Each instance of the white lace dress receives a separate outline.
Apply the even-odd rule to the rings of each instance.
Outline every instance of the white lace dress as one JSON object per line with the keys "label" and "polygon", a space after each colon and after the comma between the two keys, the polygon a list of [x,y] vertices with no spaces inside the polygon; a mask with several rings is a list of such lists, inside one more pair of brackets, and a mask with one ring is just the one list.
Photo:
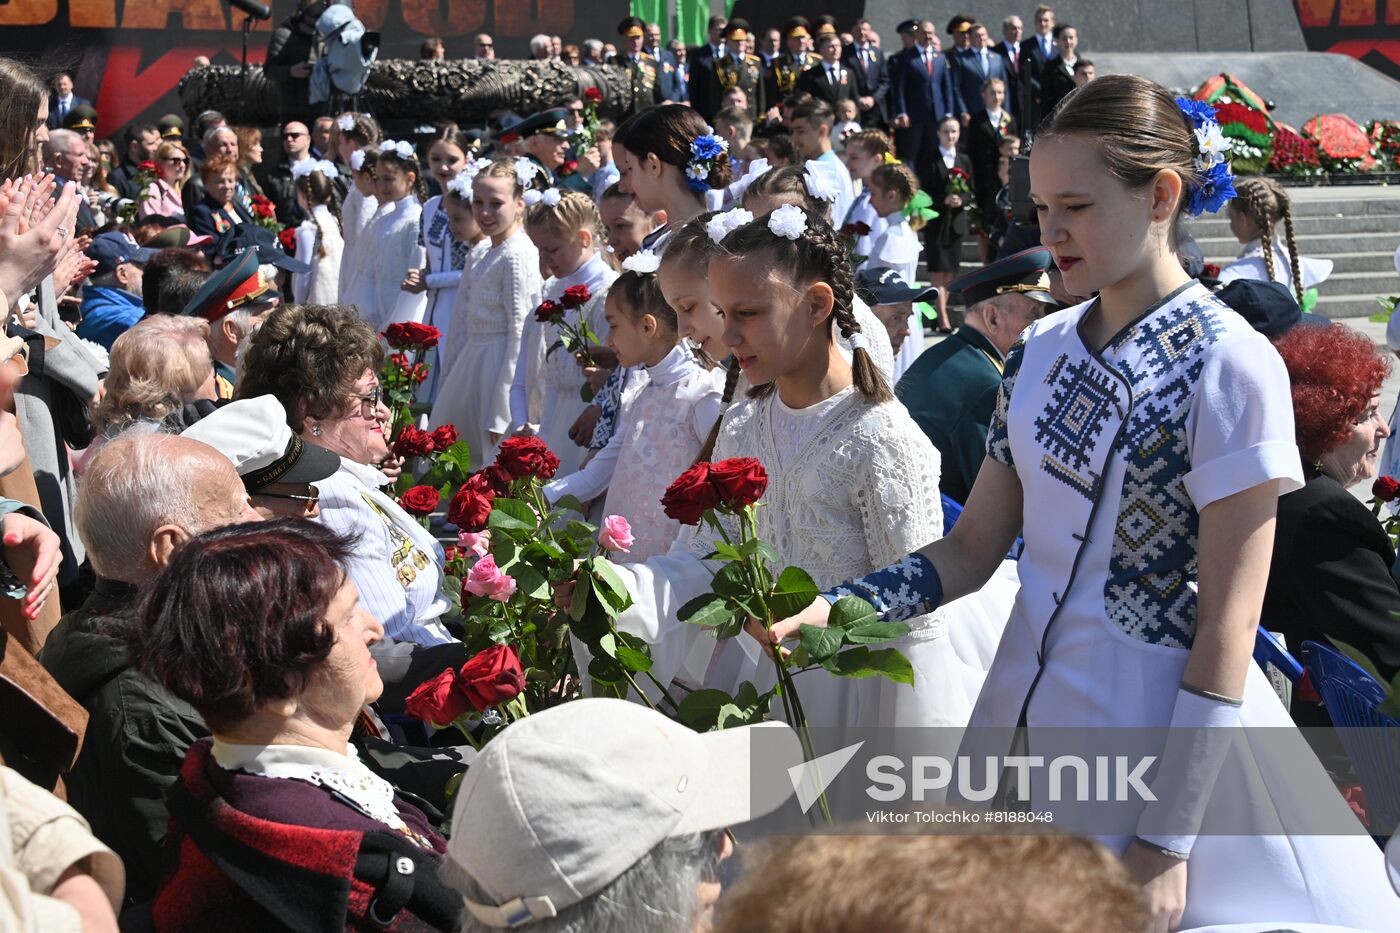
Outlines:
{"label": "white lace dress", "polygon": [[619,558],[633,563],[668,552],[684,527],[665,515],[659,502],[668,485],[694,462],[722,410],[723,370],[705,370],[686,346],[681,343],[653,367],[639,368],[624,389],[616,428],[609,443],[581,470],[553,481],[544,490],[552,502],[568,494],[586,502],[608,491],[601,515],[620,515],[629,521],[635,540],[629,554]]}
{"label": "white lace dress", "polygon": [[364,265],[361,260],[367,231],[379,209],[376,197],[363,195],[352,185],[341,210],[344,247],[339,277],[339,292],[342,303],[358,305],[364,301],[363,293],[359,291],[359,283],[365,280]]}
{"label": "white lace dress", "polygon": [[[550,347],[560,340],[561,330],[554,324],[541,324],[532,312],[526,319],[510,397],[511,431],[526,429],[540,436],[561,461],[557,475],[566,475],[578,469],[585,451],[568,437],[569,430],[587,405],[580,394],[586,380],[573,355],[562,347],[550,352]],[[596,253],[570,275],[546,280],[543,285],[543,297],[557,301],[569,287],[585,284],[593,295],[583,308],[566,311],[566,321],[575,328],[581,314],[600,343],[605,343],[609,333],[603,311],[607,292],[617,273]]]}
{"label": "white lace dress", "polygon": [[311,218],[301,223],[296,232],[296,259],[311,265],[311,270],[304,274],[294,274],[292,278],[292,294],[295,302],[326,305],[338,303],[340,298],[340,277],[344,248],[344,242],[339,224],[327,206],[319,205],[314,208]]}
{"label": "white lace dress", "polygon": [[[816,406],[799,412],[787,408],[775,397],[745,400],[727,411],[713,459],[753,455],[766,465],[770,483],[757,519],[760,537],[778,551],[782,564],[805,568],[819,587],[829,588],[859,573],[888,565],[942,535],[938,452],[898,402],[871,404],[851,388]],[[814,672],[804,675],[800,693],[811,726],[965,726],[986,673],[982,658],[960,659],[947,635],[947,608],[912,620],[912,633],[894,644],[910,659],[916,675],[912,688],[879,677],[857,680]],[[710,588],[712,568],[701,560],[712,549],[713,533],[686,534],[667,555],[621,568],[635,601],[617,624],[651,643],[657,677],[733,690],[739,680],[752,679],[762,690],[772,683],[771,664],[746,634],[717,647],[707,633],[677,619],[679,607]]]}
{"label": "white lace dress", "polygon": [[488,435],[503,435],[509,425],[509,396],[518,357],[524,321],[539,305],[542,285],[538,252],[522,229],[500,244],[489,248],[471,272],[471,289],[454,314],[452,345],[461,346],[445,367],[430,419],[430,427],[453,423],[471,447],[472,469],[478,469],[494,457],[495,446]]}

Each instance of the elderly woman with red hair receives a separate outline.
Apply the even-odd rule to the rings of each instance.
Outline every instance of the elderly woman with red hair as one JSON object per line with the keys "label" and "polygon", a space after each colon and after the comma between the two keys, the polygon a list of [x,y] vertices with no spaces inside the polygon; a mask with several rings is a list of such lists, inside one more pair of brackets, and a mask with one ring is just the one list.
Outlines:
{"label": "elderly woman with red hair", "polygon": [[[1279,500],[1273,557],[1260,625],[1283,635],[1290,650],[1297,653],[1305,640],[1337,639],[1363,652],[1388,680],[1400,669],[1400,588],[1391,572],[1397,553],[1379,520],[1347,489],[1375,476],[1381,445],[1391,432],[1379,409],[1379,392],[1390,367],[1368,339],[1343,325],[1296,326],[1274,341],[1290,375],[1297,443],[1304,462],[1305,486]],[[1327,724],[1315,708],[1301,708],[1295,698],[1293,713],[1300,725]]]}

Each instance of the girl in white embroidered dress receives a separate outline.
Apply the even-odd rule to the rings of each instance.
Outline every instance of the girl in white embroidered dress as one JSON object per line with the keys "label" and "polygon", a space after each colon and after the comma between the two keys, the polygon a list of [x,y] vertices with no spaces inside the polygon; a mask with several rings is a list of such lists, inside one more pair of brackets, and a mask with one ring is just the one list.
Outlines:
{"label": "girl in white embroidered dress", "polygon": [[377,148],[368,146],[352,153],[349,162],[352,184],[342,207],[342,234],[345,244],[340,272],[339,292],[341,303],[359,307],[368,305],[368,292],[370,277],[365,270],[362,256],[366,234],[379,210],[375,173],[379,153]]}
{"label": "girl in white embroidered dress", "polygon": [[470,275],[471,289],[454,320],[453,344],[462,348],[447,363],[430,419],[430,427],[453,423],[470,446],[473,471],[493,460],[494,450],[509,425],[509,393],[514,377],[525,318],[539,305],[541,286],[539,254],[523,230],[524,187],[511,160],[496,160],[484,167],[473,180],[473,209],[478,225],[491,244]]}
{"label": "girl in white embroidered dress", "polygon": [[361,307],[360,312],[378,332],[396,320],[421,320],[423,296],[411,296],[416,302],[400,302],[401,286],[408,269],[419,267],[422,250],[418,242],[418,231],[422,213],[421,170],[417,157],[408,143],[398,143],[398,148],[382,149],[390,142],[381,143],[381,152],[375,168],[376,184],[380,207],[367,233],[361,260],[366,263],[370,277],[369,308]]}
{"label": "girl in white embroidered dress", "polygon": [[[1277,497],[1302,485],[1286,369],[1267,341],[1183,272],[1174,251],[1180,211],[1218,208],[1229,188],[1200,182],[1220,130],[1189,102],[1140,77],[1116,75],[1096,79],[1070,95],[1039,129],[1029,168],[1042,241],[1053,250],[1068,293],[1099,297],[1033,323],[1008,358],[984,461],[963,514],[947,539],[827,595],[854,591],[873,598],[885,619],[923,610],[981,587],[1022,532],[1021,590],[959,755],[980,764],[1008,754],[1012,728],[1061,727],[1081,735],[1173,726],[1147,785],[1152,795],[1138,822],[1103,837],[1142,884],[1158,928],[1268,928],[1315,924],[1365,930],[1393,927],[1400,905],[1386,878],[1382,857],[1330,784],[1252,655],[1271,557]],[[1087,800],[1070,806],[1038,785],[1024,808],[1082,817]],[[773,639],[788,637],[802,624],[824,625],[830,607],[824,599],[774,628]],[[1055,738],[1044,730],[1024,734],[1023,755],[1053,756]],[[1282,835],[1304,813],[1314,834]],[[1235,726],[1269,726],[1249,736]]]}
{"label": "girl in white embroidered dress", "polygon": [[551,482],[544,492],[553,502],[568,494],[587,502],[608,490],[602,515],[621,515],[629,521],[635,541],[625,560],[638,561],[667,552],[682,528],[664,514],[660,501],[668,483],[692,464],[720,414],[720,389],[708,368],[700,364],[677,334],[675,312],[666,304],[655,273],[625,272],[611,287],[605,306],[610,345],[622,366],[639,367],[624,392],[616,430],[607,446],[580,471]]}
{"label": "girl in white embroidered dress", "polygon": [[[527,209],[524,228],[540,254],[545,271],[551,276],[543,284],[544,301],[558,304],[587,290],[589,298],[582,306],[563,308],[561,322],[577,332],[582,321],[601,343],[606,341],[608,330],[603,311],[608,289],[618,274],[598,252],[602,220],[591,198],[582,193],[553,190]],[[510,396],[511,434],[539,435],[560,459],[559,476],[579,469],[584,449],[570,438],[571,429],[587,405],[583,392],[587,380],[580,362],[561,343],[563,332],[559,324],[541,320],[538,312],[527,317]],[[612,352],[604,346],[596,346],[587,352],[587,359],[611,363]]]}
{"label": "girl in white embroidered dress", "polygon": [[296,182],[297,202],[310,216],[296,231],[296,259],[311,265],[310,273],[293,275],[292,290],[294,302],[328,305],[340,303],[339,284],[344,245],[336,203],[337,192],[333,178],[335,171],[333,166],[322,171],[318,169],[301,175]]}
{"label": "girl in white embroidered dress", "polygon": [[[771,479],[758,519],[760,536],[778,551],[782,563],[803,567],[820,584],[848,575],[850,567],[876,567],[907,542],[934,540],[941,532],[937,451],[893,397],[864,343],[884,339],[883,333],[862,334],[852,314],[852,271],[844,249],[823,218],[788,204],[729,233],[709,267],[710,298],[725,318],[721,343],[756,389],[724,414],[713,459],[747,455],[761,459]],[[771,668],[741,637],[717,646],[705,631],[677,621],[678,607],[710,587],[710,571],[702,558],[713,549],[713,533],[688,532],[667,555],[622,568],[636,603],[619,620],[619,626],[651,643],[659,679],[734,688],[736,679],[752,680],[763,686]],[[803,685],[803,703],[811,725],[960,725],[966,721],[982,675],[959,661],[945,637],[941,613],[914,619],[912,633],[897,645],[915,666],[915,686],[897,685],[879,678],[856,681],[817,674]],[[834,341],[837,329],[853,342],[853,361],[849,363]],[[793,240],[772,228],[793,232],[799,226],[806,228]]]}
{"label": "girl in white embroidered dress", "polygon": [[[402,290],[411,294],[424,295],[422,323],[436,327],[445,334],[470,246],[456,237],[447,211],[449,186],[470,164],[471,142],[455,124],[447,124],[428,148],[428,167],[443,193],[428,200],[424,206],[419,231],[419,241],[427,262],[420,268],[409,268],[401,284]],[[433,393],[433,385],[419,389],[419,397],[431,400]]]}
{"label": "girl in white embroidered dress", "polygon": [[465,317],[465,303],[470,297],[474,270],[491,245],[489,238],[483,233],[476,220],[471,201],[472,184],[463,176],[459,176],[443,196],[442,211],[447,218],[448,228],[455,242],[461,245],[465,252],[457,284],[453,290],[450,309],[434,311],[428,322],[440,330],[439,345],[429,350],[426,359],[431,368],[428,378],[418,389],[416,396],[419,400],[431,404],[436,401],[443,374],[465,344],[465,330],[460,326]]}

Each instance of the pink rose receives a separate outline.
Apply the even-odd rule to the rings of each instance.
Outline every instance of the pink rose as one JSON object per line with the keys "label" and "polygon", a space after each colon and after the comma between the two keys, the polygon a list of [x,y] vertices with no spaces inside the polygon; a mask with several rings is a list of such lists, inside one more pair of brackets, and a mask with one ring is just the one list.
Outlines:
{"label": "pink rose", "polygon": [[627,553],[635,542],[629,523],[623,516],[612,515],[605,518],[598,538],[600,546],[607,550]]}
{"label": "pink rose", "polygon": [[461,553],[480,558],[486,557],[489,552],[490,537],[488,532],[475,532],[463,531],[458,534],[457,545]]}
{"label": "pink rose", "polygon": [[487,555],[474,564],[462,585],[464,592],[502,602],[506,602],[516,591],[516,583],[514,579],[500,570],[493,556]]}

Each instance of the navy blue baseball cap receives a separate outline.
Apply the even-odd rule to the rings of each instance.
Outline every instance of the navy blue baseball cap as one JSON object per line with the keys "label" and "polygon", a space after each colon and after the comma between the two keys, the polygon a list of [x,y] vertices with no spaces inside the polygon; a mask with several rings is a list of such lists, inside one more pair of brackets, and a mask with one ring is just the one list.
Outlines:
{"label": "navy blue baseball cap", "polygon": [[863,269],[857,273],[855,284],[856,294],[872,306],[935,300],[939,289],[935,286],[917,287],[906,282],[897,270],[889,268]]}
{"label": "navy blue baseball cap", "polygon": [[140,246],[122,234],[114,231],[97,235],[85,251],[86,255],[97,262],[97,267],[93,273],[94,278],[111,274],[121,265],[128,262],[143,265],[155,255],[156,250]]}

